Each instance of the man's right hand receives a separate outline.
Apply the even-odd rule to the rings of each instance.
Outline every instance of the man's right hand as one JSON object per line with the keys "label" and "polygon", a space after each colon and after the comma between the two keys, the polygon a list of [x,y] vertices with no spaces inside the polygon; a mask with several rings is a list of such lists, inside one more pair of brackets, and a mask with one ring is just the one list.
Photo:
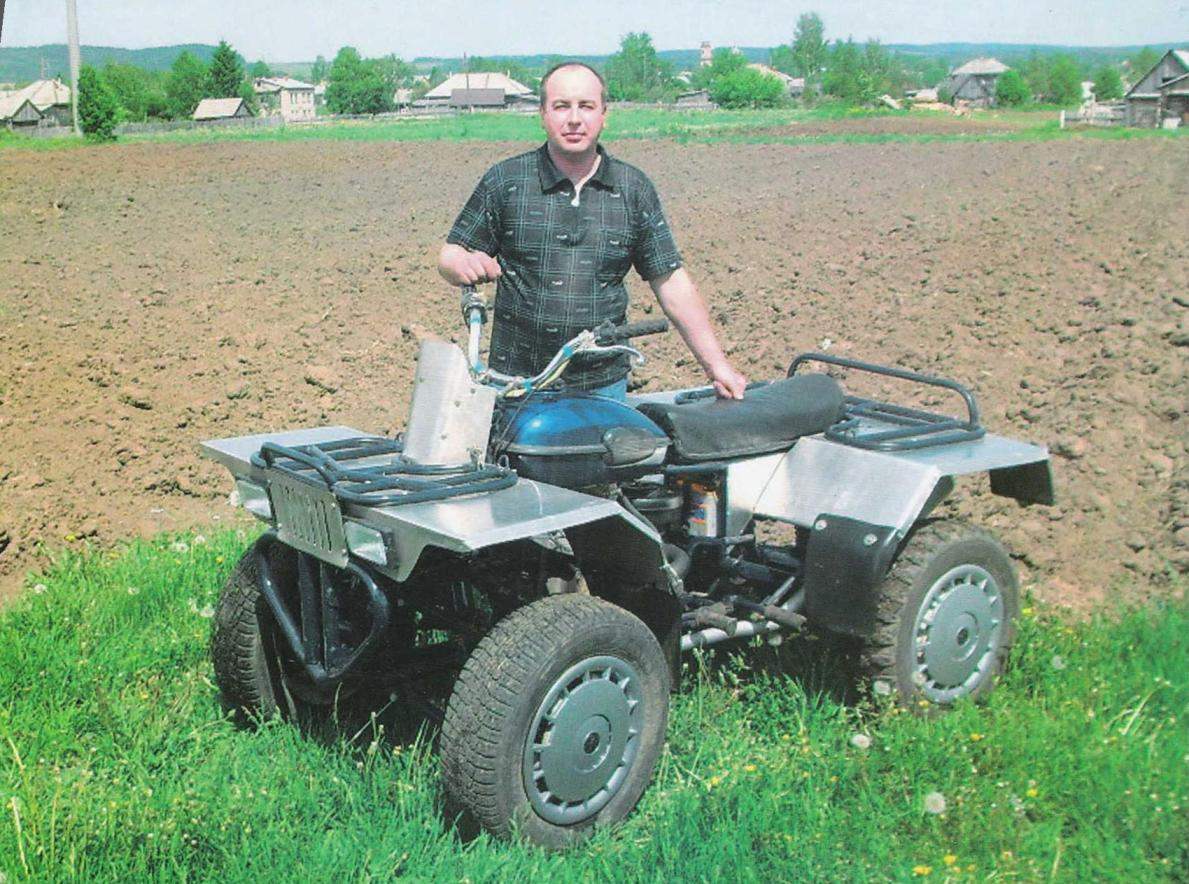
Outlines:
{"label": "man's right hand", "polygon": [[479,251],[472,251],[460,245],[448,243],[440,250],[438,265],[440,275],[453,286],[473,285],[497,280],[502,272],[496,258]]}

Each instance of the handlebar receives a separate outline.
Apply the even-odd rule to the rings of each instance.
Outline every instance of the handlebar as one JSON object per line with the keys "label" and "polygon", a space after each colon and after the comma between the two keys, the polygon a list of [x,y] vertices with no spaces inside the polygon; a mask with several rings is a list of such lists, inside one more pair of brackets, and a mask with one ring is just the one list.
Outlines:
{"label": "handlebar", "polygon": [[563,345],[540,373],[530,378],[506,375],[484,366],[480,357],[480,342],[482,327],[487,319],[487,303],[474,286],[461,286],[461,304],[464,320],[469,326],[468,359],[472,373],[479,381],[502,386],[501,396],[510,398],[524,395],[551,385],[559,379],[573,357],[580,354],[628,354],[638,365],[645,359],[640,352],[622,342],[634,337],[668,331],[669,323],[664,318],[652,319],[616,326],[607,321],[595,329],[583,331]]}
{"label": "handlebar", "polygon": [[594,330],[596,342],[600,344],[608,344],[619,343],[631,338],[666,332],[669,328],[669,320],[662,318],[656,318],[626,323],[617,327],[606,322]]}

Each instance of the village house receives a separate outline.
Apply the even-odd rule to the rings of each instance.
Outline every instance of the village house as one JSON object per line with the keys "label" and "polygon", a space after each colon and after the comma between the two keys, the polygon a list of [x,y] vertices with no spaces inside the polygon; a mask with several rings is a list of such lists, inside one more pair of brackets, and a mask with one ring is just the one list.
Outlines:
{"label": "village house", "polygon": [[948,94],[951,102],[962,101],[975,106],[989,107],[995,105],[998,78],[1010,68],[997,59],[980,57],[971,60],[953,70],[949,76],[938,88],[940,93]]}
{"label": "village house", "polygon": [[[763,74],[777,78],[785,87],[787,93],[790,98],[799,98],[803,96],[805,89],[805,78],[792,76],[768,65],[760,63],[748,63],[747,67],[758,71]],[[700,48],[699,67],[709,67],[713,62],[713,47],[709,41],[702,41]],[[733,47],[731,51],[737,55],[743,55],[739,47]],[[679,103],[683,96],[678,96]],[[688,76],[685,82],[689,82]]]}
{"label": "village house", "polygon": [[18,129],[38,126],[43,121],[43,115],[27,97],[17,96],[0,97],[0,123],[10,129]]}
{"label": "village house", "polygon": [[[56,79],[40,79],[20,89],[0,93],[0,101],[4,109],[10,111],[8,117],[0,112],[0,121],[8,122],[17,111],[22,108],[26,100],[40,115],[40,124],[48,125],[72,126],[71,91],[69,86]],[[15,125],[27,125],[30,112],[26,109],[21,112],[25,118]]]}
{"label": "village house", "polygon": [[253,89],[260,102],[262,115],[278,115],[288,122],[308,121],[315,119],[315,86],[289,77],[276,77],[256,78],[253,83]]}
{"label": "village house", "polygon": [[748,67],[769,76],[779,79],[785,87],[787,93],[790,98],[800,98],[805,90],[805,79],[792,76],[767,65],[759,63],[749,63]]}
{"label": "village house", "polygon": [[1164,125],[1180,125],[1189,124],[1189,50],[1168,50],[1155,66],[1142,77],[1125,95],[1126,110],[1125,121],[1127,125],[1152,128]]}
{"label": "village house", "polygon": [[537,96],[529,89],[504,73],[494,72],[455,73],[428,92],[414,105],[421,106],[482,107],[505,107],[521,104],[537,104]]}
{"label": "village house", "polygon": [[227,119],[253,117],[253,113],[242,98],[209,98],[201,100],[192,115],[193,121],[210,122]]}

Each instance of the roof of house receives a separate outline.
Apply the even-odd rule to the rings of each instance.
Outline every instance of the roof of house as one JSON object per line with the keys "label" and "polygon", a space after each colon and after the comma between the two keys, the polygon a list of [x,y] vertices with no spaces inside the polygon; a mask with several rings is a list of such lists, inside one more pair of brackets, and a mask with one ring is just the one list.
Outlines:
{"label": "roof of house", "polygon": [[282,90],[315,90],[315,85],[285,76],[273,77],[255,78],[254,83],[254,89],[257,93],[274,92]]}
{"label": "roof of house", "polygon": [[764,74],[776,77],[782,81],[789,88],[804,88],[805,82],[804,78],[794,77],[767,65],[760,63],[749,63],[748,67],[759,71]]}
{"label": "roof of house", "polygon": [[0,97],[0,120],[8,120],[15,116],[27,102],[31,105],[40,117],[41,111],[34,106],[29,98],[15,94]]}
{"label": "roof of house", "polygon": [[70,105],[70,87],[57,80],[44,79],[35,81],[20,89],[9,92],[0,96],[4,98],[18,98],[30,100],[35,107],[42,110],[54,105]]}
{"label": "roof of house", "polygon": [[227,118],[235,116],[244,102],[242,98],[208,98],[200,101],[192,115],[192,119],[201,120]]}
{"label": "roof of house", "polygon": [[426,99],[449,99],[455,90],[472,89],[502,89],[506,95],[521,96],[529,96],[533,94],[531,90],[503,73],[495,72],[454,73],[442,83],[425,94]]}
{"label": "roof of house", "polygon": [[951,75],[976,75],[1001,74],[1010,69],[997,59],[989,57],[979,57],[969,61],[954,70]]}
{"label": "roof of house", "polygon": [[1171,56],[1180,64],[1184,72],[1189,73],[1189,50],[1171,49],[1164,55],[1136,81],[1126,93],[1124,98],[1156,98],[1170,83],[1180,81],[1183,75],[1179,75],[1164,83],[1157,86],[1155,91],[1139,92],[1139,88],[1158,67],[1163,64],[1165,59]]}

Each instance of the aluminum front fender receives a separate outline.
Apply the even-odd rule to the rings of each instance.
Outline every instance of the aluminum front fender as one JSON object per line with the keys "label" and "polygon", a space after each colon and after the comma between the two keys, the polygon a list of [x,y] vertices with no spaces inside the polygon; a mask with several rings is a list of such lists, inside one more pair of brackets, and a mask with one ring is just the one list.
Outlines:
{"label": "aluminum front fender", "polygon": [[[432,546],[466,555],[499,544],[565,532],[580,560],[598,561],[603,568],[640,584],[664,580],[662,542],[652,525],[640,520],[613,500],[522,478],[513,486],[496,491],[409,505],[368,507],[350,503],[342,505],[342,517],[381,532],[387,553],[387,564],[372,567],[395,580],[404,582],[412,573],[425,547]],[[251,457],[266,440],[294,447],[368,435],[351,427],[323,427],[214,440],[203,443],[203,452],[225,466],[238,478],[268,486],[268,474],[251,463]]]}

